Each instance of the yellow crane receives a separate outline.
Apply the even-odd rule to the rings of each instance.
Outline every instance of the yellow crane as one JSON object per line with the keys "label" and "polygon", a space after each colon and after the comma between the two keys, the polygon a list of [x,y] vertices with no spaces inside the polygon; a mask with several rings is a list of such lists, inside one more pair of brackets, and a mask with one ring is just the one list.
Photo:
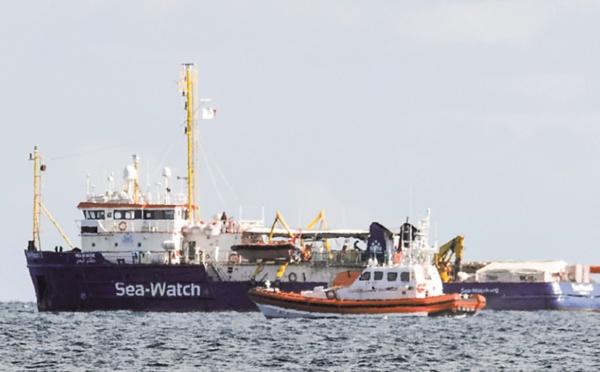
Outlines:
{"label": "yellow crane", "polygon": [[[449,282],[456,279],[456,275],[460,270],[464,247],[464,236],[460,235],[440,247],[437,253],[434,254],[434,263],[438,271],[443,282]],[[451,263],[454,258],[454,264]]]}
{"label": "yellow crane", "polygon": [[[289,235],[292,244],[296,245],[296,240],[301,233],[294,234],[279,211],[276,211],[276,216],[271,228],[267,243],[272,243],[275,230],[278,222],[282,225]],[[323,210],[321,210],[315,219],[308,224],[306,230],[310,230],[321,220],[323,229],[327,230],[327,225],[325,219],[325,214]],[[301,256],[303,261],[309,261],[312,255],[311,247],[305,245],[303,240],[300,240]],[[283,275],[290,262],[285,262],[278,271],[276,276],[276,280],[279,280]],[[330,250],[328,239],[325,239],[325,246],[328,251]],[[254,278],[258,272],[253,275]]]}
{"label": "yellow crane", "polygon": [[[322,223],[322,230],[327,230],[327,224],[325,220],[325,214],[324,210],[321,210],[314,220],[307,226],[306,230],[310,230],[315,226],[317,222],[321,221]],[[325,238],[325,244],[324,244],[327,251],[331,250],[330,249],[329,240]]]}

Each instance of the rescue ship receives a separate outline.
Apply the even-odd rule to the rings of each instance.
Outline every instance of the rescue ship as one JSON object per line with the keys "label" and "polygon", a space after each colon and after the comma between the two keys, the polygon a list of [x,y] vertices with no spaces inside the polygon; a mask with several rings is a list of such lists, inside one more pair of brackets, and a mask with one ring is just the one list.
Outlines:
{"label": "rescue ship", "polygon": [[[327,228],[323,210],[303,229],[291,229],[278,211],[272,226],[264,225],[264,211],[258,218],[246,219],[233,217],[223,212],[201,219],[197,192],[196,149],[194,138],[198,131],[198,113],[207,111],[214,116],[214,109],[205,110],[197,97],[197,72],[194,64],[183,64],[179,89],[185,98],[187,159],[187,194],[175,194],[169,187],[170,169],[165,167],[160,191],[155,193],[139,184],[139,156],[133,155],[133,163],[125,167],[122,186],[110,178],[106,191],[99,193],[89,186],[86,199],[76,206],[85,217],[78,222],[81,244],[74,246],[41,202],[42,175],[46,169],[45,161],[36,148],[29,156],[34,166],[33,234],[24,253],[40,311],[134,310],[139,311],[217,311],[221,310],[256,311],[256,307],[246,294],[255,285],[269,281],[288,291],[300,291],[331,284],[337,274],[365,266],[364,252],[357,248],[363,246],[370,232],[362,230],[332,230]],[[50,249],[42,249],[40,227],[43,211],[63,235],[65,243],[53,244]],[[344,241],[332,247],[329,242]]]}
{"label": "rescue ship", "polygon": [[[326,288],[320,287],[299,293],[281,291],[277,288],[265,287],[257,287],[250,290],[249,296],[267,318],[294,318],[298,317],[323,318],[353,315],[386,315],[457,316],[474,315],[485,306],[486,301],[484,296],[475,294],[444,293],[441,278],[432,260],[433,248],[428,245],[427,238],[429,218],[421,220],[415,236],[406,240],[400,239],[400,250],[396,256],[391,253],[397,250],[393,247],[394,234],[381,225],[373,223],[368,246],[383,247],[387,253],[384,265],[379,265],[376,257],[371,258],[368,265],[350,285]],[[409,235],[400,231],[400,238]]]}
{"label": "rescue ship", "polygon": [[600,285],[594,281],[593,274],[600,274],[600,267],[581,264],[570,264],[563,260],[528,260],[473,262],[463,262],[464,236],[459,236],[439,248],[434,260],[444,283],[444,290],[465,294],[483,294],[487,300],[486,309],[497,310],[517,310],[521,311],[552,310],[600,311]]}

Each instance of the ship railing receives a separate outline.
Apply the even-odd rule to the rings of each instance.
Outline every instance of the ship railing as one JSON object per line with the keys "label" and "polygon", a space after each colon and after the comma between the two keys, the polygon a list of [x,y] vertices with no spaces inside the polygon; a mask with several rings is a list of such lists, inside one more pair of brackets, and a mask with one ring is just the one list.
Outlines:
{"label": "ship railing", "polygon": [[186,204],[187,200],[187,195],[182,193],[175,193],[177,194],[173,194],[170,196],[170,200],[169,202],[173,204]]}
{"label": "ship railing", "polygon": [[128,250],[126,251],[101,251],[102,256],[108,261],[118,264],[165,264],[169,262],[169,253],[163,250],[157,251],[136,251]]}
{"label": "ship railing", "polygon": [[238,220],[236,221],[235,222],[235,228],[236,232],[243,232],[250,229],[255,228],[260,228],[264,227],[264,221],[260,220]]}
{"label": "ship railing", "polygon": [[[171,262],[169,258],[169,251],[162,250],[158,251],[147,251],[125,250],[123,251],[104,251],[100,252],[106,260],[119,264],[170,264],[179,263],[179,259],[177,262]],[[345,251],[334,251],[314,252],[311,259],[312,262],[318,265],[334,266],[341,265],[359,265],[366,261],[362,251],[352,249]],[[223,265],[219,262],[218,257],[213,254],[199,250],[185,263],[192,264],[200,264],[206,267],[210,266],[212,269],[221,280],[229,280],[228,275],[223,268]],[[222,252],[225,254],[231,254],[226,252]]]}
{"label": "ship railing", "polygon": [[319,264],[324,264],[328,266],[337,265],[360,265],[364,261],[362,251],[354,249],[349,249],[345,251],[341,250],[335,250],[319,252],[314,252],[312,255],[312,261]]}
{"label": "ship railing", "polygon": [[113,231],[128,232],[134,233],[138,232],[147,233],[167,233],[169,234],[178,233],[183,223],[177,220],[127,220],[114,220],[112,223],[113,227]]}
{"label": "ship railing", "polygon": [[177,220],[135,220],[131,219],[123,220],[114,220],[81,220],[77,222],[81,233],[98,234],[111,234],[115,232],[130,233],[142,232],[143,233],[178,233],[184,223],[184,222]]}

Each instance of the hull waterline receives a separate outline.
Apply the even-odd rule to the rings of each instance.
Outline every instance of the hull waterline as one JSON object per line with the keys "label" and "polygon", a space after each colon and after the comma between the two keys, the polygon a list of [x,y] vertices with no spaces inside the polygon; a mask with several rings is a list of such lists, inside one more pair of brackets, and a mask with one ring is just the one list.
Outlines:
{"label": "hull waterline", "polygon": [[479,283],[475,282],[465,283],[444,283],[444,291],[466,294],[480,294],[485,296],[487,301],[486,310],[513,310],[522,311],[555,310],[600,311],[600,285],[593,283],[578,283],[566,282],[544,283],[507,283],[501,282]]}
{"label": "hull waterline", "polygon": [[[105,310],[159,311],[172,312],[201,311],[258,311],[258,307],[247,297],[248,290],[262,282],[244,281],[223,281],[215,280],[208,275],[204,267],[200,265],[161,265],[133,264],[117,265],[103,259],[100,253],[85,253],[26,252],[29,270],[36,294],[38,309],[42,311],[86,311]],[[297,282],[280,282],[281,290],[300,292],[327,283],[317,282]],[[81,264],[83,259],[95,261],[92,263]]]}

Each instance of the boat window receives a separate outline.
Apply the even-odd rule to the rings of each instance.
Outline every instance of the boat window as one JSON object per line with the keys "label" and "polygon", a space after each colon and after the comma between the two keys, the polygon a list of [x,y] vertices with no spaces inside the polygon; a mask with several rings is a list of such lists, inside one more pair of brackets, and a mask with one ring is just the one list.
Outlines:
{"label": "boat window", "polygon": [[81,233],[98,233],[98,227],[96,226],[81,226]]}
{"label": "boat window", "polygon": [[408,272],[402,272],[400,276],[402,282],[409,282],[410,280],[410,273]]}
{"label": "boat window", "polygon": [[174,210],[145,210],[143,214],[143,218],[147,220],[173,220],[174,218],[174,214],[175,214]]}
{"label": "boat window", "polygon": [[388,272],[387,275],[387,280],[390,281],[396,281],[398,276],[398,273],[396,272]]}
{"label": "boat window", "polygon": [[532,275],[520,275],[520,281],[523,282],[535,282],[535,277]]}
{"label": "boat window", "polygon": [[105,217],[105,211],[103,210],[85,210],[84,213],[85,219],[92,220],[97,220],[104,219]]}
{"label": "boat window", "polygon": [[114,219],[117,220],[126,220],[141,219],[142,215],[141,210],[115,210],[114,213]]}
{"label": "boat window", "polygon": [[383,272],[381,271],[375,271],[374,274],[374,280],[382,280],[383,278]]}
{"label": "boat window", "polygon": [[362,273],[359,279],[359,280],[363,281],[370,280],[370,272],[368,271],[366,271]]}

